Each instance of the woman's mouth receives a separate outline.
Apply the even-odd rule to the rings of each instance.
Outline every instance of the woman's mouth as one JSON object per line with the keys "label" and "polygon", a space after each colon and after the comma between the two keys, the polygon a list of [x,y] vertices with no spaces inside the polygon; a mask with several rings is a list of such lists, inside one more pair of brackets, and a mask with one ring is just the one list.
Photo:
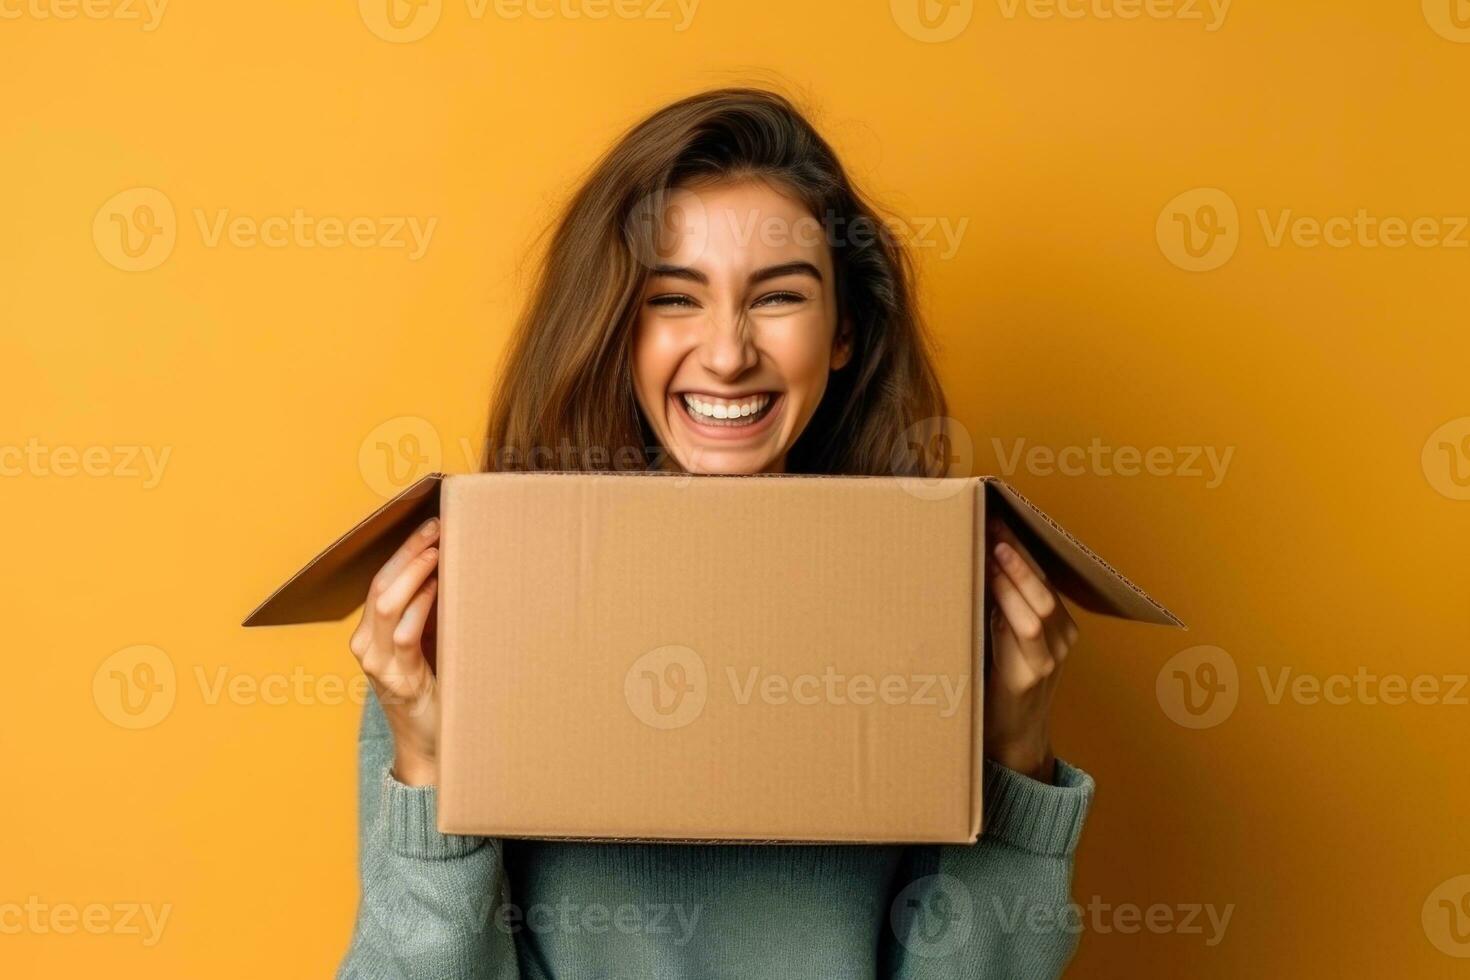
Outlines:
{"label": "woman's mouth", "polygon": [[677,396],[688,418],[699,425],[719,428],[738,429],[755,426],[769,415],[778,398],[776,393],[767,392],[732,399],[722,398],[704,394],[686,392]]}
{"label": "woman's mouth", "polygon": [[753,444],[767,437],[777,423],[786,399],[783,392],[767,391],[733,397],[723,397],[701,392],[669,393],[670,413],[679,417],[683,427],[694,439],[695,443],[711,446],[724,443],[730,448]]}

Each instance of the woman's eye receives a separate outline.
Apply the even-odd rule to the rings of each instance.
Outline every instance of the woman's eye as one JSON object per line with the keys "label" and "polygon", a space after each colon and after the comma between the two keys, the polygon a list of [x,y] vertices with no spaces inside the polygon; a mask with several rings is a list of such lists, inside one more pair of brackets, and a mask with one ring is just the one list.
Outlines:
{"label": "woman's eye", "polygon": [[798,293],[787,291],[782,291],[763,295],[751,305],[756,307],[780,305],[803,302],[806,297]]}
{"label": "woman's eye", "polygon": [[649,306],[694,308],[698,305],[690,296],[682,294],[667,294],[650,298],[648,302]]}

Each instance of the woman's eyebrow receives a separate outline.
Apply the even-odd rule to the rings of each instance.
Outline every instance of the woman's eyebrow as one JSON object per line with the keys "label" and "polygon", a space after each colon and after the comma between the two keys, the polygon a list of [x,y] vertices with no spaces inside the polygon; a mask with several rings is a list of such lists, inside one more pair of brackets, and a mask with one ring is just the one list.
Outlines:
{"label": "woman's eyebrow", "polygon": [[[749,280],[751,285],[790,275],[807,275],[821,282],[823,277],[819,269],[812,263],[805,261],[794,261],[763,268],[751,273]],[[658,265],[652,271],[654,276],[684,280],[704,285],[709,285],[708,276],[694,268],[669,265]]]}
{"label": "woman's eyebrow", "polygon": [[796,261],[778,265],[770,266],[756,271],[750,275],[750,284],[754,285],[765,281],[790,275],[807,275],[821,282],[823,277],[819,269],[810,262],[802,261]]}
{"label": "woman's eyebrow", "polygon": [[652,271],[654,276],[665,277],[690,281],[703,285],[708,285],[708,277],[694,268],[666,265],[658,265]]}

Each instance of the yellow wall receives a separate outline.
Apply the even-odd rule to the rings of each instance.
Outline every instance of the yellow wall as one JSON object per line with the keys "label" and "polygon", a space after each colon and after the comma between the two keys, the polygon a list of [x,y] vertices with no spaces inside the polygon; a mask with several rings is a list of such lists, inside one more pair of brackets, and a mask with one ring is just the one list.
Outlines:
{"label": "yellow wall", "polygon": [[[1470,391],[1466,391],[1470,25],[1443,0],[1379,3],[1071,0],[1064,18],[1047,6],[963,0],[926,28],[911,0],[702,0],[688,21],[669,0],[565,0],[570,11],[634,16],[504,16],[474,0],[434,0],[400,29],[373,3],[168,3],[156,20],[135,0],[0,0],[0,283],[7,663],[0,695],[0,905],[45,904],[42,927],[0,933],[0,976],[325,976],[345,944],[354,907],[354,706],[345,625],[246,633],[234,624],[287,571],[392,485],[377,442],[462,471],[527,274],[532,240],[595,154],[639,114],[695,89],[749,79],[779,81],[808,102],[863,184],[913,221],[948,387],[981,471],[998,472],[1017,446],[1185,449],[1132,477],[1087,461],[1076,476],[1018,463],[1012,479],[1191,622],[1190,634],[1088,618],[1059,705],[1058,749],[1096,774],[1100,789],[1077,869],[1089,921],[1078,976],[1438,976],[1464,966],[1445,908],[1470,889],[1462,751],[1467,728],[1465,547],[1470,526]],[[426,252],[290,236],[281,248],[213,235],[218,221],[294,215],[362,220],[371,243],[397,217],[436,222]],[[1132,919],[1100,906],[1235,907],[1222,942],[1185,932],[1123,934]],[[1206,715],[1191,715],[1178,699],[1207,659],[1223,689]],[[1326,682],[1343,705],[1275,692],[1282,670]],[[166,230],[139,256],[124,253],[115,217]],[[169,908],[160,939],[130,931],[121,907]],[[1421,221],[1417,241],[1390,248],[1366,219]],[[1438,679],[1439,693],[1396,705],[1389,675]],[[1234,454],[1218,482],[1182,465],[1203,451]],[[1297,218],[1355,217],[1316,247]],[[119,677],[158,688],[149,707],[119,701]]]}

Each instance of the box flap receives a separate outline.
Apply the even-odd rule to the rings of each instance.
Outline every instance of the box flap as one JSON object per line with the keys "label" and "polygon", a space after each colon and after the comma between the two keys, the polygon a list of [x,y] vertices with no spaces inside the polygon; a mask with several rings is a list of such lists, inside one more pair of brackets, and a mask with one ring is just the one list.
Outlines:
{"label": "box flap", "polygon": [[374,512],[316,556],[250,614],[242,624],[247,627],[341,620],[362,604],[372,578],[415,526],[439,512],[439,487],[444,474],[436,473],[424,477]]}
{"label": "box flap", "polygon": [[1187,628],[1179,618],[1115,569],[1011,486],[997,477],[984,477],[985,482],[1008,506],[1004,509],[1017,518],[1012,527],[1062,593],[1081,607],[1095,612],[1143,622]]}

